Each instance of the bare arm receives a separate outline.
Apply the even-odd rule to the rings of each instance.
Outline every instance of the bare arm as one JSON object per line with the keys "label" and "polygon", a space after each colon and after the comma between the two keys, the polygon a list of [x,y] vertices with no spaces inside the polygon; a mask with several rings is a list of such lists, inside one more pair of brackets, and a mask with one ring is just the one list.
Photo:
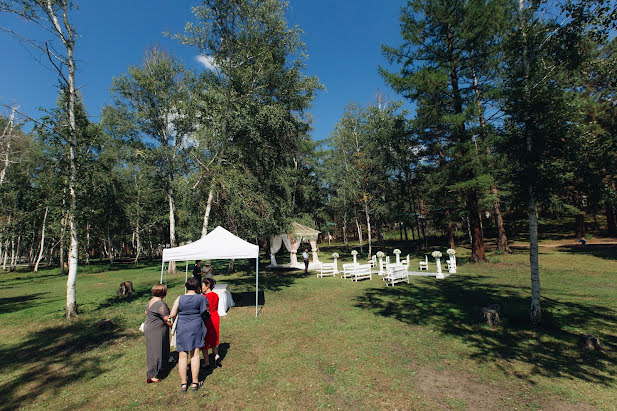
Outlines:
{"label": "bare arm", "polygon": [[179,297],[177,297],[173,304],[173,305],[169,318],[174,318],[177,316],[178,312],[179,301]]}

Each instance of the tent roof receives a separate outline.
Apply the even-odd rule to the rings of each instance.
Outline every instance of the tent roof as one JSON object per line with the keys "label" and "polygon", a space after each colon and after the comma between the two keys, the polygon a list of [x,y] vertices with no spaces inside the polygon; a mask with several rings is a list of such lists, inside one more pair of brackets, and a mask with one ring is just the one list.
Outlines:
{"label": "tent roof", "polygon": [[311,228],[296,222],[291,222],[291,234],[293,238],[301,241],[308,240],[316,240],[321,231],[319,231]]}
{"label": "tent roof", "polygon": [[163,262],[212,259],[229,259],[258,258],[259,249],[258,245],[252,244],[236,236],[222,227],[218,226],[204,237],[194,242],[179,247],[163,249]]}

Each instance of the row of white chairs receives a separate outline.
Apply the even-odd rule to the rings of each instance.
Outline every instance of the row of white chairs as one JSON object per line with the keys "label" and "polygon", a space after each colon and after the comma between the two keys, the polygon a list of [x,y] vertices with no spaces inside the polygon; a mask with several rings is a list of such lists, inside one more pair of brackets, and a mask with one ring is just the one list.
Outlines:
{"label": "row of white chairs", "polygon": [[[357,282],[360,279],[372,279],[372,268],[370,264],[362,264],[345,263],[343,266],[343,270],[340,274],[341,278],[349,278],[352,280]],[[336,268],[334,263],[321,263],[320,271],[316,274],[318,278],[322,278],[328,276],[336,276]]]}
{"label": "row of white chairs", "polygon": [[[349,278],[353,281],[357,281],[361,279],[372,279],[372,268],[371,264],[365,264],[343,263],[343,270],[340,274],[341,278]],[[405,282],[409,283],[407,265],[399,264],[387,264],[383,279],[388,287],[388,285],[394,286],[394,284],[405,281]],[[336,268],[334,263],[322,263],[320,270],[317,274],[317,277],[322,278],[328,276],[336,276]]]}

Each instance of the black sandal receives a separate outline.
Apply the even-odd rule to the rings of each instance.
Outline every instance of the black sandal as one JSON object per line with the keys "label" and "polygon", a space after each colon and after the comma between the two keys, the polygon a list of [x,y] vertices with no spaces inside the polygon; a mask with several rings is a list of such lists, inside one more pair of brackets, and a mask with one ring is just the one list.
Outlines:
{"label": "black sandal", "polygon": [[182,392],[186,392],[188,389],[188,385],[190,384],[186,383],[182,383],[181,386],[181,390]]}
{"label": "black sandal", "polygon": [[201,382],[195,382],[191,383],[191,391],[196,392],[197,390],[203,386],[203,382],[199,381]]}

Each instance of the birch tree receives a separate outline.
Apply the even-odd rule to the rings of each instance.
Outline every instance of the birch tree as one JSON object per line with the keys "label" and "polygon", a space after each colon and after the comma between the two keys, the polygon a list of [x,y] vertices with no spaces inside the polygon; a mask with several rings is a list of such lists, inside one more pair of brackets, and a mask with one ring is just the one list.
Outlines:
{"label": "birch tree", "polygon": [[538,249],[538,204],[549,199],[558,188],[566,187],[570,183],[568,175],[572,168],[567,161],[570,156],[569,149],[576,133],[575,124],[580,107],[573,105],[573,98],[569,94],[571,73],[584,61],[583,54],[586,48],[581,45],[593,17],[585,16],[603,15],[603,7],[597,8],[603,1],[574,2],[581,6],[577,13],[549,17],[550,4],[540,1],[518,0],[518,17],[511,35],[506,39],[504,47],[503,87],[507,150],[510,162],[521,170],[515,177],[520,183],[519,196],[526,199],[529,229],[531,294],[530,316],[533,323],[538,323],[542,317],[539,256]]}
{"label": "birch tree", "polygon": [[[191,77],[177,60],[167,52],[155,48],[148,51],[142,67],[130,66],[128,73],[114,79],[111,91],[114,99],[114,106],[104,108],[104,122],[108,124],[120,123],[132,130],[129,135],[140,141],[145,149],[143,153],[155,164],[166,195],[168,204],[169,246],[176,247],[176,203],[175,180],[179,173],[187,171],[180,165],[185,157],[185,149],[188,145],[188,139],[194,129],[194,119],[191,113],[191,97],[188,83]],[[175,273],[175,262],[169,262],[169,273]]]}
{"label": "birch tree", "polygon": [[[299,150],[299,143],[307,136],[308,122],[305,113],[320,86],[317,79],[302,74],[306,57],[305,46],[300,39],[301,31],[297,26],[289,27],[285,19],[286,4],[279,0],[202,0],[193,9],[194,19],[185,26],[185,34],[174,36],[184,44],[196,47],[211,71],[208,84],[210,88],[209,101],[201,106],[208,109],[200,117],[200,129],[197,135],[208,160],[200,164],[207,194],[201,235],[206,235],[217,199],[239,196],[253,199],[259,212],[259,228],[251,223],[250,232],[261,235],[275,234],[285,227],[293,211],[292,194],[295,183],[294,162]],[[229,204],[219,212],[223,223],[237,224],[237,217],[245,214],[244,208],[234,209]],[[260,188],[259,193],[237,191],[243,187],[250,188],[250,180],[258,181]],[[231,176],[237,176],[237,181],[230,181]]]}
{"label": "birch tree", "polygon": [[30,39],[15,31],[8,28],[2,29],[36,49],[44,55],[58,75],[60,81],[67,90],[67,104],[68,124],[67,133],[63,136],[66,142],[69,161],[68,190],[69,194],[68,215],[68,220],[70,240],[69,259],[69,271],[67,279],[66,305],[65,314],[67,319],[77,316],[76,289],[76,284],[78,265],[78,234],[75,216],[77,208],[76,199],[77,165],[77,138],[75,116],[75,104],[77,99],[75,77],[76,70],[74,54],[76,33],[70,15],[75,5],[69,0],[6,0],[0,2],[0,12],[5,12],[13,14],[26,20],[31,24],[40,26],[49,38],[43,41]]}

